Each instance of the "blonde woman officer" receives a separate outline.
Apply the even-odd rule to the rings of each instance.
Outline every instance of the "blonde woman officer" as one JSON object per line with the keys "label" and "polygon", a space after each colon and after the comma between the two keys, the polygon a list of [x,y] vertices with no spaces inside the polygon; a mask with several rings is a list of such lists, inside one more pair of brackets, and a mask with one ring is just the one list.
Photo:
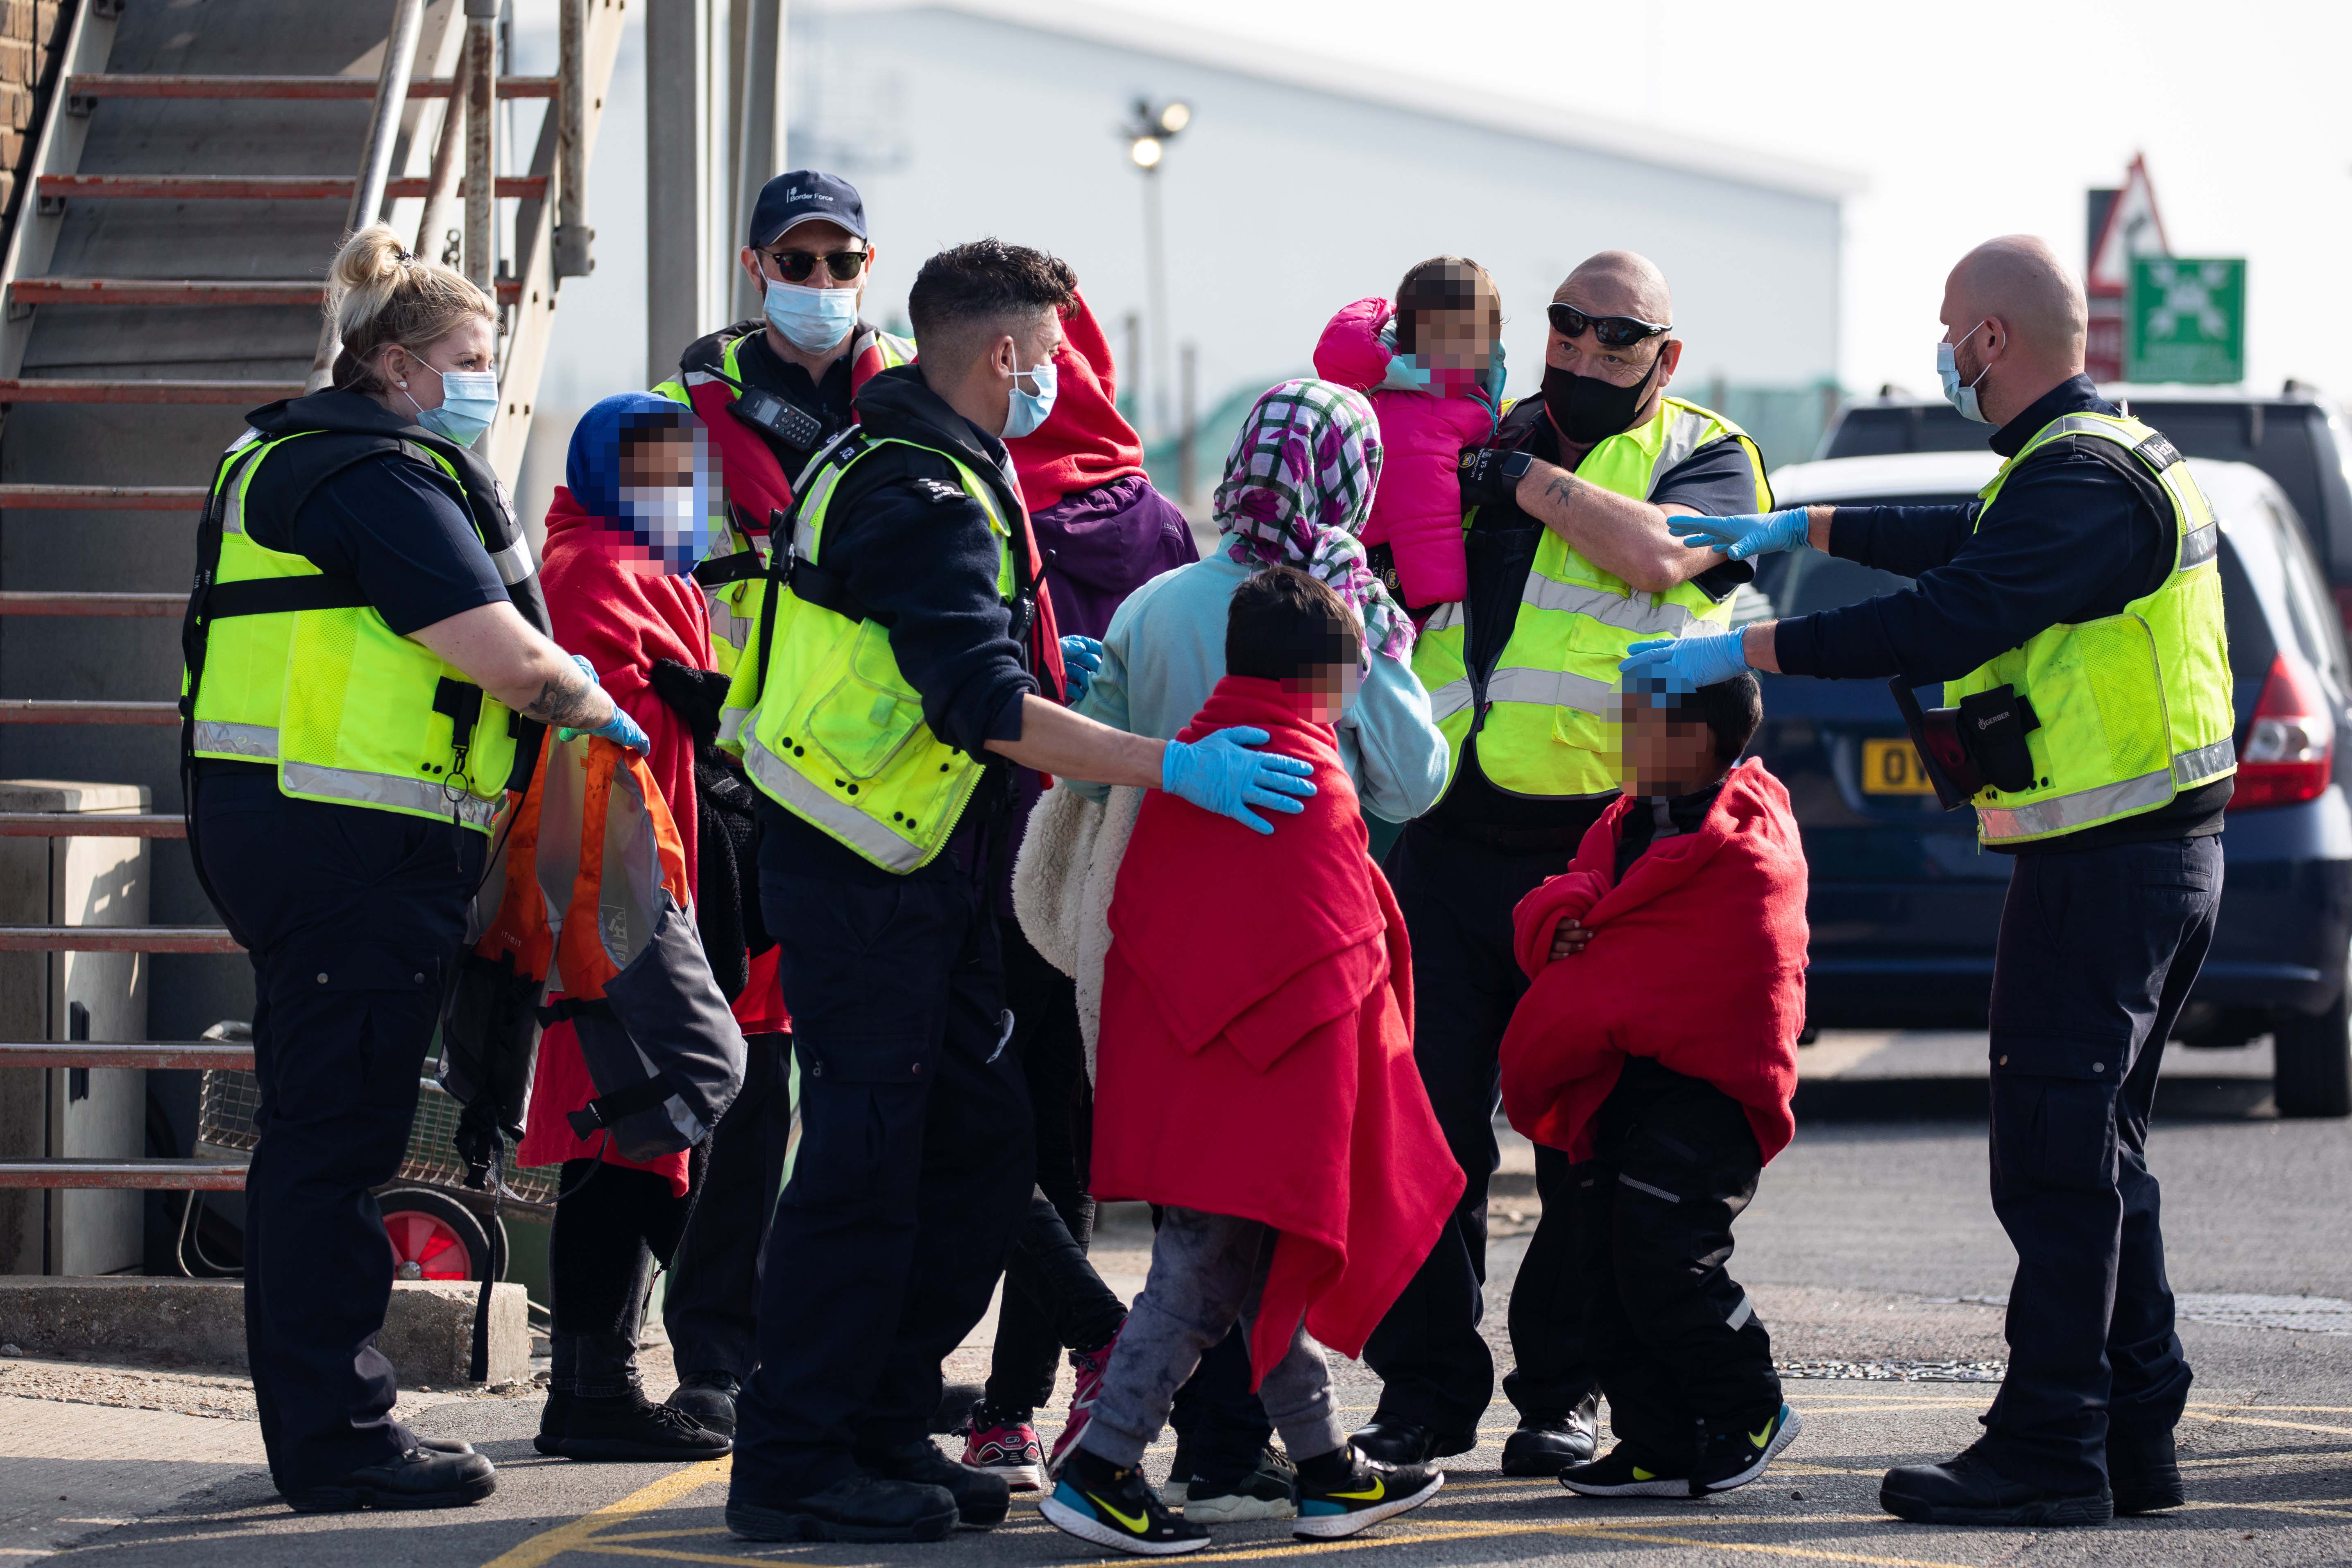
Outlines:
{"label": "blonde woman officer", "polygon": [[425,1441],[392,1417],[395,1372],[374,1343],[391,1296],[393,1256],[371,1189],[395,1175],[408,1135],[446,967],[455,959],[501,793],[548,723],[593,731],[641,749],[645,735],[597,687],[592,671],[551,642],[531,557],[496,476],[470,448],[497,412],[493,302],[457,272],[410,254],[380,225],[353,235],[335,259],[328,300],[343,343],[330,390],[259,408],[221,461],[200,531],[197,573],[185,631],[184,782],[199,877],[253,961],[259,1139],[247,1183],[246,1302],[250,1365],[273,1479],[298,1511],[465,1506],[496,1489],[492,1466],[465,1444]]}

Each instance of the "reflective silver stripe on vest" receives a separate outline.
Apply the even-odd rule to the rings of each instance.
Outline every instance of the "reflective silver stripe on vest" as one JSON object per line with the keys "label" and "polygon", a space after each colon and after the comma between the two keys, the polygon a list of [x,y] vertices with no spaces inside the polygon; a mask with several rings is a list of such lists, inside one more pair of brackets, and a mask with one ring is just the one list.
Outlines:
{"label": "reflective silver stripe on vest", "polygon": [[505,549],[490,552],[490,557],[503,583],[510,587],[529,579],[536,571],[527,538],[518,538],[514,543]]}
{"label": "reflective silver stripe on vest", "polygon": [[2173,764],[2174,778],[2179,788],[2186,789],[2214,779],[2236,766],[2233,738],[2225,737],[2209,745],[2177,756]]}
{"label": "reflective silver stripe on vest", "polygon": [[1626,595],[1585,585],[1559,582],[1530,569],[1522,594],[1522,604],[1542,609],[1580,615],[1622,630],[1643,635],[1675,637],[1697,617],[1687,608],[1675,604],[1652,604],[1650,595]]}
{"label": "reflective silver stripe on vest", "polygon": [[1419,635],[1424,637],[1448,630],[1466,624],[1466,616],[1462,601],[1449,601],[1440,605],[1431,616]]}
{"label": "reflective silver stripe on vest", "polygon": [[[2182,540],[2177,571],[2187,571],[2213,559],[2218,552],[2219,524],[2210,522],[2190,531]],[[2184,508],[2183,516],[2189,515]]]}
{"label": "reflective silver stripe on vest", "polygon": [[1489,701],[1507,701],[1568,708],[1605,718],[1614,715],[1618,687],[1613,683],[1567,672],[1522,667],[1498,668],[1486,683],[1486,694]]}
{"label": "reflective silver stripe on vest", "polygon": [[1447,682],[1431,694],[1432,722],[1440,722],[1470,706],[1475,696],[1472,682],[1465,677]]}
{"label": "reflective silver stripe on vest", "polygon": [[278,731],[274,727],[198,720],[194,728],[194,747],[199,753],[228,754],[274,762],[278,755]]}
{"label": "reflective silver stripe on vest", "polygon": [[1651,470],[1650,488],[1654,489],[1660,479],[1695,454],[1706,441],[1706,432],[1715,420],[1709,416],[1686,409],[1677,413],[1669,426],[1659,455]]}
{"label": "reflective silver stripe on vest", "polygon": [[753,710],[732,707],[722,708],[717,741],[722,744],[732,742],[740,743],[744,736],[745,724]]}
{"label": "reflective silver stripe on vest", "polygon": [[1727,1320],[1727,1326],[1737,1331],[1754,1317],[1752,1299],[1743,1291],[1741,1301]]}
{"label": "reflective silver stripe on vest", "polygon": [[1621,1171],[1618,1177],[1620,1184],[1668,1203],[1677,1204],[1681,1201],[1678,1195],[1663,1188],[1643,1182]]}
{"label": "reflective silver stripe on vest", "polygon": [[922,847],[902,838],[860,811],[827,795],[769,751],[749,729],[744,733],[744,759],[748,773],[778,802],[890,870],[902,873],[918,869],[926,857]]}
{"label": "reflective silver stripe on vest", "polygon": [[758,623],[753,617],[736,615],[723,592],[714,592],[709,596],[712,635],[740,652],[749,649]]}
{"label": "reflective silver stripe on vest", "polygon": [[487,831],[492,826],[501,805],[461,792],[454,802],[439,781],[404,778],[354,770],[335,769],[299,762],[285,762],[279,771],[281,787],[289,794],[303,796],[323,797],[442,817],[454,816],[467,826]]}
{"label": "reflective silver stripe on vest", "polygon": [[2168,767],[2133,778],[2017,807],[1978,806],[1981,826],[1987,842],[2049,836],[2069,831],[2115,816],[2152,809],[2166,803],[2177,790],[2172,768]]}

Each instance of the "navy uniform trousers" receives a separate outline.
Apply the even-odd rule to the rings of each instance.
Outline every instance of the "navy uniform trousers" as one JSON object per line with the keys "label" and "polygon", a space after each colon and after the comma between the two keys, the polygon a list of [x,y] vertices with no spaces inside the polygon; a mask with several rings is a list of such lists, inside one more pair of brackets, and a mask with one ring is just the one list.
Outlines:
{"label": "navy uniform trousers", "polygon": [[[1520,899],[1567,864],[1574,845],[1520,849],[1491,847],[1417,822],[1407,825],[1384,865],[1412,938],[1415,1060],[1441,1128],[1468,1184],[1426,1260],[1367,1342],[1364,1359],[1384,1381],[1375,1420],[1423,1425],[1451,1442],[1472,1443],[1494,1390],[1493,1356],[1482,1334],[1488,1184],[1500,1159],[1492,1121],[1499,1101],[1498,1046],[1528,981],[1514,956],[1511,913]],[[1595,1387],[1581,1330],[1584,1305],[1569,1221],[1574,1189],[1565,1154],[1538,1147],[1536,1177],[1543,1213],[1514,1285],[1508,1321],[1516,1367],[1503,1386],[1527,1421],[1565,1416]]]}
{"label": "navy uniform trousers", "polygon": [[858,1473],[854,1449],[923,1440],[942,1395],[941,1362],[982,1318],[1025,1215],[1034,1172],[1029,1094],[1005,1026],[1004,970],[982,876],[942,857],[920,873],[873,879],[793,875],[762,864],[762,911],[782,951],[782,976],[801,1077],[802,1142],[770,1230],[758,1311],[759,1365],[740,1404],[731,1491],[755,1505],[805,1497]]}
{"label": "navy uniform trousers", "polygon": [[375,1345],[392,1294],[393,1254],[372,1189],[396,1176],[409,1139],[425,1057],[436,1023],[443,977],[463,942],[467,902],[482,871],[488,838],[455,825],[382,810],[299,801],[281,795],[268,769],[206,768],[196,784],[198,852],[228,926],[247,945],[257,981],[252,1027],[260,1094],[258,1138],[246,1184],[244,1278],[249,1365],[272,1476],[289,1493],[390,1458],[415,1444],[415,1436],[389,1416],[397,1392],[394,1369]]}
{"label": "navy uniform trousers", "polygon": [[1998,1471],[2071,1494],[2105,1486],[2108,1431],[2168,1432],[2181,1415],[2192,1377],[2174,1330],[2174,1304],[2164,1265],[2158,1184],[2146,1163],[2147,1127],[2164,1047],[2210,947],[2222,881],[2221,838],[2210,837],[2018,855],[2003,910],[1990,1002],[1991,1188],[1994,1209],[2020,1257],[2006,1320],[2011,1364],[1979,1447]]}

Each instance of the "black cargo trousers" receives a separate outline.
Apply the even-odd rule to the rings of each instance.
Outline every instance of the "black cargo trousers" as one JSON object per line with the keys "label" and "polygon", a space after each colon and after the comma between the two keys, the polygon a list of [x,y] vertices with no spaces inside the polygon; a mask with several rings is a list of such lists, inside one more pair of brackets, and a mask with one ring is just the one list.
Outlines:
{"label": "black cargo trousers", "polygon": [[782,951],[782,979],[801,1078],[802,1142],[770,1229],[758,1310],[759,1365],[740,1400],[731,1488],[736,1500],[763,1506],[803,1498],[859,1473],[853,1449],[922,1440],[942,1396],[940,1363],[983,1316],[1027,1209],[1034,1172],[1030,1098],[1006,1029],[1003,964],[983,875],[942,857],[913,876],[860,879],[786,874],[761,867],[762,910]]}
{"label": "black cargo trousers", "polygon": [[[1499,1044],[1528,983],[1514,954],[1512,913],[1520,898],[1567,866],[1580,828],[1549,844],[1525,847],[1481,843],[1421,820],[1406,825],[1385,864],[1413,950],[1414,1058],[1441,1128],[1466,1179],[1466,1188],[1430,1254],[1366,1344],[1365,1359],[1384,1383],[1375,1420],[1428,1426],[1447,1454],[1469,1446],[1494,1392],[1494,1358],[1483,1335],[1487,1190],[1500,1156],[1492,1120],[1499,1102]],[[1536,1150],[1537,1184],[1543,1212],[1514,1284],[1508,1320],[1516,1367],[1503,1386],[1526,1422],[1565,1416],[1593,1389],[1593,1372],[1584,1348],[1568,1215],[1571,1205],[1568,1159],[1556,1149]]]}
{"label": "black cargo trousers", "polygon": [[1636,1058],[1594,1118],[1592,1158],[1571,1167],[1575,1287],[1583,1300],[1583,1333],[1617,1436],[1664,1474],[1684,1474],[1698,1460],[1706,1434],[1765,1428],[1782,1405],[1769,1336],[1746,1292],[1729,1274],[1733,1223],[1753,1198],[1762,1166],[1759,1147],[1743,1107],[1709,1084]]}
{"label": "black cargo trousers", "polygon": [[2210,948],[2223,877],[2219,835],[2067,851],[2058,847],[2018,855],[2005,901],[1990,999],[1990,1163],[1992,1205],[2020,1258],[2007,1313],[2010,1371],[1988,1416],[1980,1448],[1996,1470],[2064,1493],[2085,1493],[2105,1485],[2108,1436],[2170,1431],[2183,1409],[2192,1377],[2174,1329],[2174,1303],[2164,1264],[2158,1183],[2146,1163],[2147,1125],[2164,1047]]}

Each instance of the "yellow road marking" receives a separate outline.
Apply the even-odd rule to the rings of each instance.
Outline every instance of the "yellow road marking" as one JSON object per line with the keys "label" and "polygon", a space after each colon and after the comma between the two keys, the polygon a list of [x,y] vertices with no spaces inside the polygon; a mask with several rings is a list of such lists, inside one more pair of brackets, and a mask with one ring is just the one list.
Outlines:
{"label": "yellow road marking", "polygon": [[2352,1427],[2263,1419],[2256,1417],[2204,1414],[2200,1418],[2218,1423],[2237,1424],[2337,1436],[2352,1436]]}
{"label": "yellow road marking", "polygon": [[1519,1535],[1575,1535],[1747,1552],[1807,1561],[1860,1564],[1869,1568],[1978,1568],[1981,1565],[1839,1552],[1801,1547],[1717,1541],[1658,1533],[1601,1522],[1569,1524],[1433,1525],[1393,1536],[1359,1537],[1329,1542],[1296,1542],[1224,1552],[1203,1552],[1187,1556],[1192,1563],[1234,1562],[1276,1556],[1286,1557],[1390,1546],[1418,1546],[1449,1541],[1484,1539]]}
{"label": "yellow road marking", "polygon": [[[726,1480],[732,1470],[730,1458],[721,1458],[697,1464],[650,1483],[614,1502],[530,1538],[485,1564],[485,1568],[540,1568],[561,1554],[587,1547],[600,1530],[670,1503],[710,1485]],[[740,1563],[740,1559],[713,1560]]]}
{"label": "yellow road marking", "polygon": [[[741,1554],[725,1555],[660,1549],[643,1545],[623,1546],[608,1546],[591,1542],[572,1545],[564,1550],[585,1554],[606,1555],[636,1558],[656,1558],[663,1560],[722,1565],[726,1568],[744,1568],[745,1563],[758,1560]],[[803,1549],[827,1543],[803,1543]]]}

